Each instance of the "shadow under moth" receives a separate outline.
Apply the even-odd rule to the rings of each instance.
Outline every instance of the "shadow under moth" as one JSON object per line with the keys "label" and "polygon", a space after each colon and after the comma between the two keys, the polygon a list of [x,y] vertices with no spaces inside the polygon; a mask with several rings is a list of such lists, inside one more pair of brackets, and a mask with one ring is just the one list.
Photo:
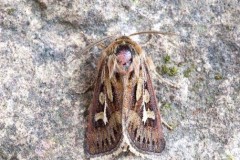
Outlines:
{"label": "shadow under moth", "polygon": [[136,33],[129,36],[122,36],[116,39],[102,52],[98,67],[98,72],[92,101],[88,111],[87,125],[85,135],[85,142],[84,146],[85,152],[88,158],[104,157],[105,156],[110,158],[119,154],[119,153],[128,149],[136,155],[146,157],[153,155],[159,155],[164,149],[166,143],[163,134],[160,115],[154,90],[151,77],[152,61],[149,57],[147,57],[138,44],[129,38]]}

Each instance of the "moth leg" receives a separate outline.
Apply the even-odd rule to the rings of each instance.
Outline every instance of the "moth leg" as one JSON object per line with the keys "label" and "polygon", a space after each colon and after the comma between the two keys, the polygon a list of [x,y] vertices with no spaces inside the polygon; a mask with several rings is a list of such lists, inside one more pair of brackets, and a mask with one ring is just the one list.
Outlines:
{"label": "moth leg", "polygon": [[102,43],[101,43],[97,45],[99,46],[98,47],[102,50],[108,47]]}
{"label": "moth leg", "polygon": [[172,126],[170,126],[162,117],[161,121],[162,119],[162,124],[166,126],[169,130],[173,130]]}
{"label": "moth leg", "polygon": [[173,82],[163,79],[156,71],[155,67],[151,58],[149,57],[147,57],[146,60],[146,62],[151,71],[153,71],[156,76],[157,76],[159,81],[161,82],[159,83],[164,83],[176,88],[180,88],[179,85]]}
{"label": "moth leg", "polygon": [[93,83],[88,86],[85,87],[87,88],[78,94],[83,94],[89,91],[93,90],[96,83],[96,80],[95,80],[92,82]]}
{"label": "moth leg", "polygon": [[179,87],[180,89],[179,85],[171,81],[163,79],[155,70],[154,73],[158,78],[158,81],[159,79],[160,83],[164,83],[168,85],[178,89]]}

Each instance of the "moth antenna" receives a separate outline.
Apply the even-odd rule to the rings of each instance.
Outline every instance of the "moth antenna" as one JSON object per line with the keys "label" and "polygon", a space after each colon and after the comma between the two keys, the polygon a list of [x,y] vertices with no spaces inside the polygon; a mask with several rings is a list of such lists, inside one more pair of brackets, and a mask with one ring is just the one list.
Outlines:
{"label": "moth antenna", "polygon": [[143,31],[141,32],[137,32],[129,35],[129,37],[132,36],[143,34],[155,34],[168,35],[176,35],[176,34],[171,32],[167,32],[153,31]]}
{"label": "moth antenna", "polygon": [[[87,46],[81,53],[83,54],[93,47],[95,45],[100,43],[101,42],[111,38],[113,38],[117,35],[111,35],[113,36],[108,36],[97,41]],[[74,54],[77,58],[72,59],[68,64],[72,63],[72,62],[78,58],[80,59],[80,57],[76,54]]]}
{"label": "moth antenna", "polygon": [[84,53],[90,49],[95,45],[100,43],[101,42],[114,37],[116,36],[114,35],[110,36],[108,36],[97,41],[87,46],[82,52],[83,53]]}

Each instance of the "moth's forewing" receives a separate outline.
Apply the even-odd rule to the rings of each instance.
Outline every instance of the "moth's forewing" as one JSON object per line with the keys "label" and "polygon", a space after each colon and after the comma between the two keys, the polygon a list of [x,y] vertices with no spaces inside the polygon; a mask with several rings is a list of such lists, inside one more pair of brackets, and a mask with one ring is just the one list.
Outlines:
{"label": "moth's forewing", "polygon": [[[120,142],[122,138],[122,127],[121,120],[122,112],[121,114],[122,98],[123,88],[121,83],[119,82],[112,83],[109,77],[109,70],[107,64],[109,56],[103,56],[100,62],[97,78],[94,91],[93,99],[91,104],[88,110],[87,126],[85,134],[85,151],[88,157],[94,157],[102,155],[111,153],[119,148]],[[105,53],[102,54],[105,55]]]}
{"label": "moth's forewing", "polygon": [[129,81],[129,85],[127,93],[128,95],[123,104],[126,108],[125,116],[126,120],[127,137],[128,137],[131,146],[135,152],[139,152],[139,154],[157,154],[163,151],[165,147],[165,141],[163,135],[161,122],[160,113],[158,109],[157,102],[150,75],[149,70],[145,62],[145,59],[142,59],[139,74],[139,78],[133,78]]}

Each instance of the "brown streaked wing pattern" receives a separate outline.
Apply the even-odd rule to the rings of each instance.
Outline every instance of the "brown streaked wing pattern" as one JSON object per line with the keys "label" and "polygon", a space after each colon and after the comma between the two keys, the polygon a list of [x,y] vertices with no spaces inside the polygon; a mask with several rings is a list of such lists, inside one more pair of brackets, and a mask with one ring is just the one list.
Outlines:
{"label": "brown streaked wing pattern", "polygon": [[[120,144],[122,137],[122,126],[121,122],[122,118],[121,112],[122,100],[122,91],[123,89],[121,84],[113,77],[110,81],[109,76],[109,71],[104,58],[100,66],[94,91],[93,99],[88,111],[89,111],[87,126],[85,134],[85,151],[88,157],[92,157],[108,153],[113,151],[117,149]],[[111,97],[113,98],[111,101]]]}
{"label": "brown streaked wing pattern", "polygon": [[[133,148],[140,153],[144,153],[148,154],[153,153],[158,153],[162,152],[165,147],[165,141],[163,135],[161,121],[160,113],[157,106],[156,96],[155,95],[150,74],[145,62],[143,62],[140,67],[139,78],[135,77],[129,80],[128,92],[125,92],[125,94],[129,93],[126,100],[122,104],[127,108],[126,115],[123,115],[127,120],[126,126],[130,143]],[[131,102],[133,103],[126,103]]]}

